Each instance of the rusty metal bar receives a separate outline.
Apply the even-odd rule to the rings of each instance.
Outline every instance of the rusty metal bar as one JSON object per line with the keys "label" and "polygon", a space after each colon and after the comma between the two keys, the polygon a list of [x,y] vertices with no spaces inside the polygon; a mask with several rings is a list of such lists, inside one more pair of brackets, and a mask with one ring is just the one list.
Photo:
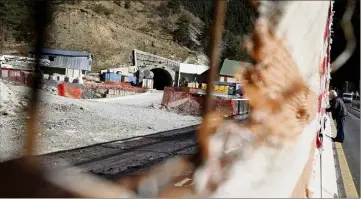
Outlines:
{"label": "rusty metal bar", "polygon": [[207,92],[206,97],[204,103],[203,112],[203,116],[204,120],[197,133],[197,136],[200,147],[199,148],[199,153],[197,154],[199,157],[199,163],[201,164],[205,163],[209,156],[209,137],[214,129],[221,120],[216,113],[210,113],[214,110],[213,101],[213,92],[214,82],[216,79],[218,71],[219,59],[219,53],[220,55],[219,47],[221,43],[222,39],[223,32],[225,19],[225,15],[227,6],[227,1],[223,0],[215,0],[215,7],[211,32],[210,50],[209,53],[210,65],[207,82]]}
{"label": "rusty metal bar", "polygon": [[40,88],[42,77],[40,69],[40,60],[41,52],[45,42],[46,32],[46,26],[49,21],[51,15],[49,10],[50,8],[49,1],[43,0],[36,0],[33,8],[34,20],[36,31],[36,42],[35,46],[36,50],[36,60],[33,80],[32,83],[32,95],[29,100],[28,107],[28,116],[31,118],[26,120],[26,132],[27,134],[24,147],[25,152],[24,155],[26,156],[30,156],[34,154],[36,147],[36,136],[39,129],[37,123],[39,120],[38,110],[40,95],[38,88]]}
{"label": "rusty metal bar", "polygon": [[226,10],[227,6],[227,1],[223,0],[215,0],[215,11],[213,17],[212,29],[211,36],[209,57],[210,61],[210,65],[208,77],[207,81],[207,93],[204,106],[204,111],[203,113],[205,114],[213,110],[212,98],[214,82],[218,73],[219,63],[219,56],[220,52],[219,47],[221,43],[224,26]]}

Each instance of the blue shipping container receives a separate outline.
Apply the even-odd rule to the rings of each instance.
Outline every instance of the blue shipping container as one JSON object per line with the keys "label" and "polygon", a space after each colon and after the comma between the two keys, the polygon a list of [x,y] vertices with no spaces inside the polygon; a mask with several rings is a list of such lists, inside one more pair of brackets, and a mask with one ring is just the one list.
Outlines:
{"label": "blue shipping container", "polygon": [[116,82],[120,82],[121,80],[121,76],[120,74],[110,73],[104,73],[104,81]]}
{"label": "blue shipping container", "polygon": [[135,76],[129,76],[128,78],[128,82],[130,82],[134,85],[136,85],[137,81],[136,83],[137,79]]}

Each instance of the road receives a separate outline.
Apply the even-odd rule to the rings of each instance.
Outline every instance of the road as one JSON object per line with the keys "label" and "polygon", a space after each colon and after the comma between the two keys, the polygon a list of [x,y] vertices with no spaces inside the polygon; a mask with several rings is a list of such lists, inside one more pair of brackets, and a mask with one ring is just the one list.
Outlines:
{"label": "road", "polygon": [[[360,113],[351,107],[351,104],[346,104],[347,107],[349,111],[349,115],[345,120],[344,129],[345,133],[345,137],[344,142],[342,145],[342,148],[344,152],[348,167],[352,177],[352,179],[357,191],[357,193],[360,197],[360,117]],[[344,182],[344,186],[348,186],[347,183]],[[341,167],[341,171],[346,169]]]}

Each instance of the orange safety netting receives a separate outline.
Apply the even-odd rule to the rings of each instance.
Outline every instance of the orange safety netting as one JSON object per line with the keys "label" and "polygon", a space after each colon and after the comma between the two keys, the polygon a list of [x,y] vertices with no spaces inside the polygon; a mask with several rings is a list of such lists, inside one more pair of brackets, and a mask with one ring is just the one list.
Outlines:
{"label": "orange safety netting", "polygon": [[69,84],[65,83],[61,83],[57,85],[58,89],[58,95],[60,96],[72,98],[76,99],[80,99],[82,94],[82,89],[79,87],[73,86]]}

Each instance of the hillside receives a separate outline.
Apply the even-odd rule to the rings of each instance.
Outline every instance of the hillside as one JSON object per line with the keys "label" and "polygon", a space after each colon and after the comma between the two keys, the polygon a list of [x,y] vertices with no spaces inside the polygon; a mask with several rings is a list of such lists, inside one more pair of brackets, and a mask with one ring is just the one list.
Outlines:
{"label": "hillside", "polygon": [[[51,25],[49,27],[49,37],[46,47],[75,50],[85,50],[94,53],[94,70],[113,66],[126,65],[131,65],[132,51],[135,48],[162,56],[174,59],[186,59],[191,51],[173,42],[171,34],[166,32],[162,27],[162,18],[158,16],[150,6],[155,7],[156,5],[149,4],[133,1],[131,7],[127,9],[110,1],[83,1],[78,4],[60,4],[56,6]],[[4,52],[12,50],[13,45],[4,45]],[[9,42],[15,42],[11,38]]]}
{"label": "hillside", "polygon": [[[160,1],[126,1],[122,0],[108,1],[86,1],[77,0],[73,1],[59,1],[54,7],[53,18],[48,28],[48,35],[46,47],[73,50],[85,50],[94,54],[93,71],[110,67],[132,65],[132,50],[137,49],[176,60],[195,60],[195,56],[205,52],[208,44],[212,3],[203,0],[201,4],[190,1],[183,2],[178,0]],[[32,39],[31,24],[25,15],[30,12],[31,1],[11,0],[0,0],[0,7],[11,12],[0,12],[0,20],[5,21],[2,33],[1,54],[26,54]],[[226,26],[231,28],[224,34],[223,57],[241,59],[245,57],[239,46],[240,39],[239,35],[243,35],[244,29],[231,29],[237,27],[238,20],[227,20]],[[197,12],[196,8],[203,8],[203,12]],[[231,1],[237,4],[244,4],[237,1]],[[239,18],[239,14],[233,16]]]}

